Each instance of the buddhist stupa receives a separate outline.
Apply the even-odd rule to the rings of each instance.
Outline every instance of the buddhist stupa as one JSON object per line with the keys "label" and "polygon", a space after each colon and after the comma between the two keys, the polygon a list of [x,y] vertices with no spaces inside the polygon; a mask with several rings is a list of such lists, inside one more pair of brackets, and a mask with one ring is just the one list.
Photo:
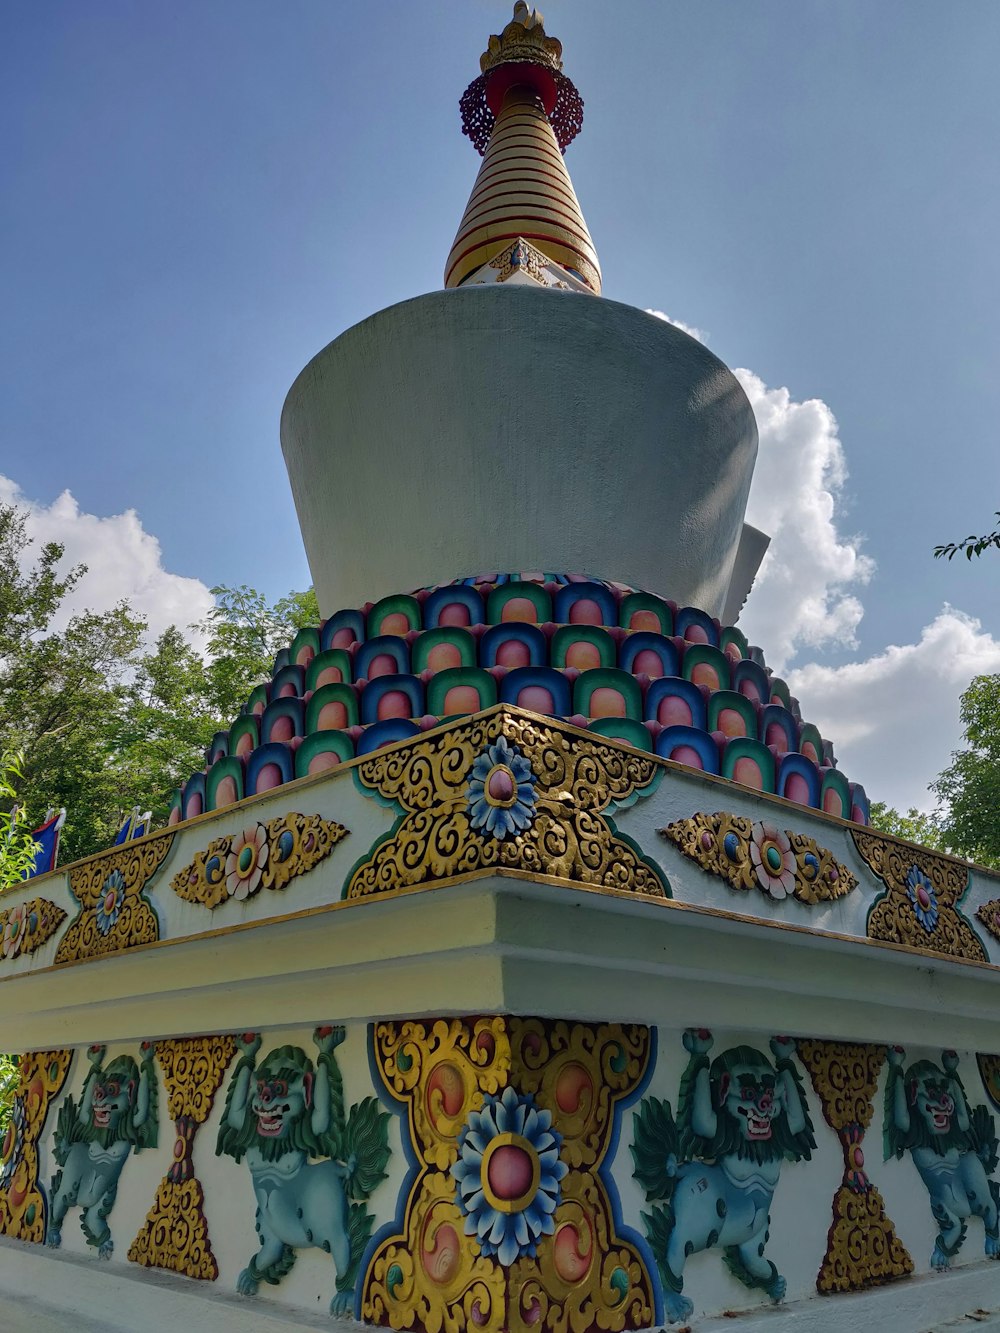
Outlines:
{"label": "buddhist stupa", "polygon": [[868,800],[735,622],[767,539],[742,521],[758,440],[751,406],[727,366],[680,329],[605,296],[600,260],[562,156],[583,123],[583,105],[541,16],[519,3],[460,102],[463,129],[483,158],[436,291],[377,313],[321,350],[294,382],[281,415],[281,440],[324,620],[298,632],[177,794],[169,827],[27,882],[0,898],[0,1025],[21,1062],[0,1154],[0,1282],[5,1333],[82,1324],[114,1333],[195,1328],[305,1333],[330,1316],[411,1333],[633,1333],[666,1325],[774,1333],[773,1303],[787,1302],[795,1327],[909,1333],[997,1307],[1000,1071],[1000,875],[867,828]]}

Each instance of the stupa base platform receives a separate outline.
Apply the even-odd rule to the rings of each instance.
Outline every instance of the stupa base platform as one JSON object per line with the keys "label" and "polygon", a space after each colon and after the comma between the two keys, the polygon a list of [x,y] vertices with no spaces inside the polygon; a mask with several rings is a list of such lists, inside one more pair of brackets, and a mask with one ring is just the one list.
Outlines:
{"label": "stupa base platform", "polygon": [[518,709],[496,707],[68,867],[5,897],[0,1022],[25,1054],[0,1171],[0,1290],[67,1309],[114,1311],[103,1327],[225,1327],[240,1314],[256,1330],[330,1325],[330,1314],[414,1333],[615,1333],[742,1313],[739,1328],[822,1328],[862,1316],[907,1333],[994,1303],[1000,1270],[982,1259],[999,1251],[996,1112],[1000,1104],[1000,1023],[997,1019],[996,876],[825,814]]}

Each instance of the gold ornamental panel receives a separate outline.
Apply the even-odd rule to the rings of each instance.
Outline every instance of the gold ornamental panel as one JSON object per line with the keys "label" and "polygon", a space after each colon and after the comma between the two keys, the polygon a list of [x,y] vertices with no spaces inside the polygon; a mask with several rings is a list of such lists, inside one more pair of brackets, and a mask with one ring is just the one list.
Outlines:
{"label": "gold ornamental panel", "polygon": [[870,830],[854,829],[850,833],[861,857],[886,888],[870,910],[867,923],[867,937],[975,962],[988,962],[985,946],[958,907],[969,885],[969,867],[951,858],[905,844]]}
{"label": "gold ornamental panel", "polygon": [[80,904],[80,910],[59,943],[55,959],[59,963],[97,957],[155,941],[159,938],[158,918],[143,891],[164,862],[173,844],[174,832],[165,832],[122,847],[69,868],[70,891]]}
{"label": "gold ornamental panel", "polygon": [[585,885],[659,898],[670,897],[669,886],[657,867],[613,827],[604,812],[614,803],[628,802],[651,791],[663,771],[653,758],[558,729],[519,711],[503,707],[452,726],[431,738],[372,756],[353,770],[358,787],[394,805],[401,813],[393,829],[349,874],[344,896],[353,899],[482,871],[508,869]]}

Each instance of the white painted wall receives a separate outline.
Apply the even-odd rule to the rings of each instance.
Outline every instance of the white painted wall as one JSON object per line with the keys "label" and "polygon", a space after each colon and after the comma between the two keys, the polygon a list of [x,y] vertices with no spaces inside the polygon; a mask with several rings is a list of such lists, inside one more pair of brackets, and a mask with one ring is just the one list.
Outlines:
{"label": "white painted wall", "polygon": [[634,308],[604,299],[578,301],[559,291],[505,285],[434,292],[386,309],[347,331],[316,356],[293,383],[281,415],[282,446],[322,614],[392,593],[494,569],[579,572],[625,582],[720,615],[737,549],[758,439],[752,410],[736,379],[707,348],[675,327]]}

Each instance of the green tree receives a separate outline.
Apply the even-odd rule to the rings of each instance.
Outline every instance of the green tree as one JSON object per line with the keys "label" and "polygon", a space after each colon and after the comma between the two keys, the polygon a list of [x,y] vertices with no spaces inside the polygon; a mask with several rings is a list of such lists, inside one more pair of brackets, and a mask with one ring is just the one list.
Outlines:
{"label": "green tree", "polygon": [[944,841],[938,815],[924,813],[911,806],[905,814],[882,802],[872,802],[870,813],[870,823],[872,827],[890,835],[936,850],[948,850]]}
{"label": "green tree", "polygon": [[235,588],[215,587],[211,590],[217,604],[197,627],[206,637],[206,657],[207,698],[216,716],[227,725],[233,720],[253,688],[269,676],[275,655],[287,645],[298,628],[319,624],[319,610],[313,590],[291,592],[272,606],[258,590],[245,585]]}
{"label": "green tree", "polygon": [[37,844],[31,836],[31,823],[23,804],[18,804],[18,786],[23,778],[23,758],[20,753],[7,751],[0,756],[0,800],[6,808],[0,809],[0,892],[21,882],[33,865]]}
{"label": "green tree", "polygon": [[960,714],[966,747],[953,753],[950,764],[931,785],[942,804],[941,830],[944,841],[959,853],[987,866],[1000,868],[1000,675],[982,675],[975,678],[961,697]]}
{"label": "green tree", "polygon": [[16,1055],[0,1054],[0,1135],[5,1134],[9,1124],[15,1092],[19,1081],[19,1074]]}

